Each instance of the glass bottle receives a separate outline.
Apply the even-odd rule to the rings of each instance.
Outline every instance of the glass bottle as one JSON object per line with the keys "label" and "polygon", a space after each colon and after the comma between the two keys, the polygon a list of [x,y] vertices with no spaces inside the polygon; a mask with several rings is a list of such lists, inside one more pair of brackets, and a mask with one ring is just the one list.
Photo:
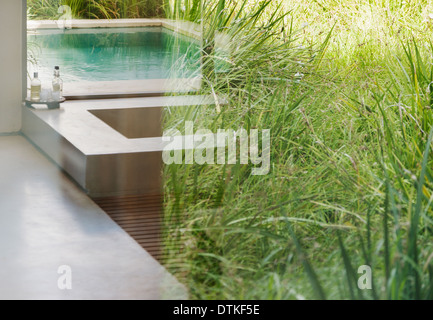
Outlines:
{"label": "glass bottle", "polygon": [[36,102],[40,102],[41,98],[41,82],[39,78],[38,77],[38,72],[34,72],[34,77],[31,82],[31,93],[30,100]]}
{"label": "glass bottle", "polygon": [[60,70],[59,66],[56,66],[54,72],[54,78],[52,83],[53,87],[53,96],[54,100],[61,100],[63,96],[63,81],[60,77]]}

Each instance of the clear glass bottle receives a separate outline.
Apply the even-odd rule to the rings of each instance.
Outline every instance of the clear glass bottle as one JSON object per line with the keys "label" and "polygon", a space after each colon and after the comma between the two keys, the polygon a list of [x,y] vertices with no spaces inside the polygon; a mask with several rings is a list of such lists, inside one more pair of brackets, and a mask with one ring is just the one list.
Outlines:
{"label": "clear glass bottle", "polygon": [[54,78],[52,83],[53,87],[53,99],[56,100],[61,100],[63,96],[63,81],[60,77],[60,70],[59,66],[56,66],[54,72]]}
{"label": "clear glass bottle", "polygon": [[30,100],[35,102],[39,102],[41,99],[41,82],[39,78],[38,77],[38,72],[34,72],[34,77],[31,82],[31,91]]}

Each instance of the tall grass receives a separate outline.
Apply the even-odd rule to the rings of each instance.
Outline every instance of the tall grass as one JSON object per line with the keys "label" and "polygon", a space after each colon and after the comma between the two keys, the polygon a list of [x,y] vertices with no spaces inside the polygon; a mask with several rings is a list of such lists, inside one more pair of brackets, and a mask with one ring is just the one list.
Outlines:
{"label": "tall grass", "polygon": [[29,13],[33,18],[40,19],[55,19],[62,15],[58,12],[58,8],[63,5],[71,7],[73,18],[90,19],[106,19],[129,18],[139,18],[160,17],[163,13],[162,4],[162,0],[28,0]]}
{"label": "tall grass", "polygon": [[[194,120],[197,125],[209,128],[266,128],[272,131],[272,172],[266,177],[250,177],[251,165],[213,166],[183,165],[166,167],[166,217],[173,243],[184,243],[181,251],[168,249],[171,260],[167,266],[188,285],[194,298],[328,299],[430,299],[432,292],[431,204],[432,200],[431,119],[432,55],[428,31],[431,27],[427,2],[399,4],[393,1],[352,1],[342,4],[329,1],[301,2],[276,1],[268,2],[243,1],[237,2],[214,0],[200,14],[208,45],[216,33],[223,31],[230,36],[228,70],[207,77],[209,94],[216,93],[225,97],[229,103],[168,116],[167,127],[181,126],[184,120]],[[373,290],[358,289],[358,268],[367,264],[373,269]],[[203,51],[213,62],[221,60],[221,56],[203,44]],[[195,21],[197,16],[187,17],[186,5],[180,14],[183,19]],[[174,2],[171,12],[179,12],[184,2]]]}

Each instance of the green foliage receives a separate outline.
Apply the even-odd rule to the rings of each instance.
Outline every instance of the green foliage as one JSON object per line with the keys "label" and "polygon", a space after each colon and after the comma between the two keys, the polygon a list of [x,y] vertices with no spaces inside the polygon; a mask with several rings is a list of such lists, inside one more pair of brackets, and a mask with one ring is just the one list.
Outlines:
{"label": "green foliage", "polygon": [[73,18],[88,19],[106,19],[129,18],[139,18],[158,17],[162,15],[162,0],[28,0],[29,13],[33,18],[40,19],[57,19],[61,15],[58,11],[58,8],[62,5],[68,5],[72,11]]}
{"label": "green foliage", "polygon": [[[186,112],[171,112],[166,118],[166,127],[181,127],[185,120],[193,120],[197,126],[215,130],[219,128],[272,129],[271,174],[261,177],[250,176],[251,165],[173,165],[166,168],[166,224],[172,237],[167,239],[168,267],[188,285],[194,298],[279,299],[327,298],[332,299],[430,299],[432,294],[432,221],[433,181],[431,152],[432,46],[428,44],[431,27],[427,3],[402,4],[392,1],[350,1],[346,3],[323,1],[290,3],[286,1],[245,1],[235,2],[214,0],[201,15],[205,39],[211,42],[220,31],[229,36],[229,45],[217,44],[206,52],[216,76],[205,78],[207,85],[203,93],[224,97],[228,103],[211,107],[191,108]],[[373,289],[362,291],[358,288],[358,268],[361,264],[371,266],[373,273]],[[222,72],[213,66],[222,61],[228,63]],[[184,244],[181,251],[170,249],[179,242]],[[193,21],[197,20],[185,14],[181,18]]]}

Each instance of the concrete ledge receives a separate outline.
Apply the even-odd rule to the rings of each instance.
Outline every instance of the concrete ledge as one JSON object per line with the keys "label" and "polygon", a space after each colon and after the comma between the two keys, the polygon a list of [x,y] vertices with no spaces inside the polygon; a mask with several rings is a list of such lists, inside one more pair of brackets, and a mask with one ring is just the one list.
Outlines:
{"label": "concrete ledge", "polygon": [[[197,39],[201,39],[201,26],[192,22],[171,20],[167,19],[89,19],[74,19],[67,22],[67,26],[73,29],[88,28],[113,28],[136,27],[164,27],[184,35]],[[63,29],[64,23],[64,19],[60,22],[56,20],[28,20],[27,25],[28,31],[33,32],[37,31],[39,29]]]}
{"label": "concrete ledge", "polygon": [[158,79],[136,80],[110,81],[97,81],[93,82],[89,81],[72,82],[64,84],[64,95],[67,100],[97,99],[131,97],[161,96],[170,93],[181,93],[196,92],[200,90],[202,81],[199,77],[188,79],[183,78],[175,79]]}
{"label": "concrete ledge", "polygon": [[[163,26],[163,20],[159,19],[74,19],[66,22],[70,27],[75,28],[99,28],[122,27],[136,27],[159,26]],[[27,25],[28,29],[32,30],[43,29],[61,29],[64,24],[65,20],[61,20],[60,22],[56,20],[28,20]]]}
{"label": "concrete ledge", "polygon": [[[130,139],[93,114],[97,111],[150,109],[169,107],[182,107],[210,105],[215,103],[212,97],[204,96],[177,96],[173,97],[162,97],[74,101],[65,102],[58,110],[34,110],[23,106],[23,133],[70,175],[91,197],[119,196],[141,194],[158,194],[161,190],[161,179],[162,151],[169,142],[165,142],[161,136],[145,138],[134,138]],[[161,112],[144,112],[137,122],[145,128],[161,123]],[[183,149],[182,143],[176,149]]]}

